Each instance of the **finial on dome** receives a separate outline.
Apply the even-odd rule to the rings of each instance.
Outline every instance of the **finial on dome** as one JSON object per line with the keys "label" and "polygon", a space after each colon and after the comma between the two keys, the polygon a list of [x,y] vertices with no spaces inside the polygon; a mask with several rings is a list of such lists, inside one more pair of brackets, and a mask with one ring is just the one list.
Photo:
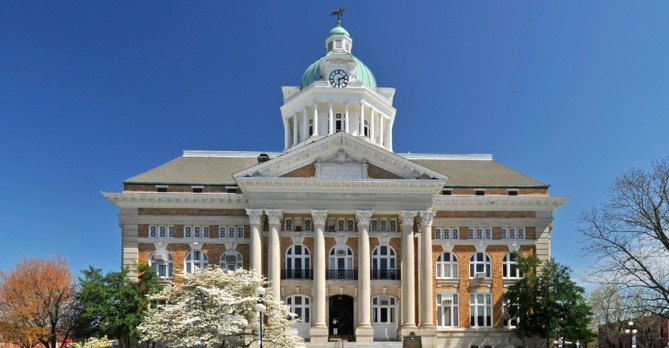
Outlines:
{"label": "finial on dome", "polygon": [[341,18],[343,14],[346,10],[345,8],[340,8],[337,10],[332,12],[331,15],[332,16],[337,16],[337,26],[340,26],[341,20]]}

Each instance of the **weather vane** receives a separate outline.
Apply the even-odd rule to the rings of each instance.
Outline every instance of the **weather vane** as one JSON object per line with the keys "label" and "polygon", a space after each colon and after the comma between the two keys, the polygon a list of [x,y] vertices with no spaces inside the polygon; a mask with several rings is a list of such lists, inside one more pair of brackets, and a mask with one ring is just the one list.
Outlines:
{"label": "weather vane", "polygon": [[339,27],[341,19],[341,18],[343,14],[346,10],[345,8],[339,8],[339,9],[332,12],[331,15],[332,16],[337,16],[337,24]]}

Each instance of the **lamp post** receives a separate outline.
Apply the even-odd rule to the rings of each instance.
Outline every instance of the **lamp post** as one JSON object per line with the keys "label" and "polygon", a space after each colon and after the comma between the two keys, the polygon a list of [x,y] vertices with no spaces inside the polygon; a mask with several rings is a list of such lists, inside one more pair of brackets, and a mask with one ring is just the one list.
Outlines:
{"label": "lamp post", "polygon": [[263,295],[264,297],[265,289],[262,287],[258,287],[256,290],[256,294],[257,294],[259,298],[255,308],[259,313],[259,324],[258,337],[259,347],[261,348],[263,347],[262,336],[263,317],[263,313],[266,311],[266,307],[264,304]]}
{"label": "lamp post", "polygon": [[631,344],[631,348],[636,348],[636,336],[637,330],[638,329],[634,328],[634,323],[631,321],[629,321],[628,324],[629,328],[625,329],[625,333],[628,334],[632,333]]}

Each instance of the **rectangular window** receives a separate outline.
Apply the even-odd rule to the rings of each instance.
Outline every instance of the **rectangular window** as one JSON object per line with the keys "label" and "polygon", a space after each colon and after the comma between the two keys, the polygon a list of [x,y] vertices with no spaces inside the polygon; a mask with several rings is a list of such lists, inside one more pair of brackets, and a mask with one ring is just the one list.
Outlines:
{"label": "rectangular window", "polygon": [[488,240],[492,239],[492,229],[490,228],[486,228],[485,231],[485,239],[489,239]]}
{"label": "rectangular window", "polygon": [[170,238],[174,238],[175,236],[175,230],[174,226],[169,226],[168,229],[168,235]]}
{"label": "rectangular window", "polygon": [[437,314],[437,327],[459,327],[459,311],[458,294],[437,294],[437,302],[436,306]]}
{"label": "rectangular window", "polygon": [[459,229],[456,228],[451,230],[452,232],[452,239],[456,240],[459,239]]}
{"label": "rectangular window", "polygon": [[347,222],[348,231],[351,232],[355,231],[354,230],[354,221],[353,219],[349,219]]}
{"label": "rectangular window", "polygon": [[483,239],[483,230],[481,229],[477,229],[476,232],[476,239],[480,240]]}
{"label": "rectangular window", "polygon": [[511,318],[509,318],[508,311],[508,304],[505,300],[503,308],[504,310],[504,314],[503,323],[504,327],[511,328],[511,329],[516,328],[518,321],[517,317]]}
{"label": "rectangular window", "polygon": [[209,238],[210,234],[209,235],[210,228],[208,226],[204,226],[206,227],[203,227],[203,237],[205,238]]}
{"label": "rectangular window", "polygon": [[516,239],[516,236],[515,229],[511,228],[510,230],[509,228],[509,239],[513,239],[512,240]]}
{"label": "rectangular window", "polygon": [[468,232],[468,239],[474,239],[474,231],[473,229],[469,229]]}
{"label": "rectangular window", "polygon": [[524,229],[520,228],[518,230],[518,239],[520,240],[524,240],[525,238],[525,233]]}
{"label": "rectangular window", "polygon": [[226,238],[226,227],[219,227],[219,238]]}
{"label": "rectangular window", "polygon": [[380,219],[380,231],[382,232],[386,232],[387,230],[387,221],[386,219],[382,219],[381,221]]}
{"label": "rectangular window", "polygon": [[444,229],[443,232],[443,239],[447,240],[450,239],[450,229]]}
{"label": "rectangular window", "polygon": [[203,188],[201,187],[193,187],[192,190],[193,193],[201,193],[203,192]]}
{"label": "rectangular window", "polygon": [[396,232],[397,230],[397,221],[395,219],[391,219],[390,222],[390,231],[392,232]]}
{"label": "rectangular window", "polygon": [[328,218],[328,231],[331,232],[335,232],[335,219],[332,218]]}
{"label": "rectangular window", "polygon": [[441,239],[441,230],[440,228],[436,228],[435,231],[435,235],[434,239],[438,239],[437,240]]}
{"label": "rectangular window", "polygon": [[492,327],[492,307],[491,294],[470,294],[470,327]]}
{"label": "rectangular window", "polygon": [[372,220],[371,223],[371,231],[373,232],[377,232],[378,230],[378,221],[376,220]]}
{"label": "rectangular window", "polygon": [[284,223],[285,229],[285,231],[292,231],[292,219],[285,219]]}
{"label": "rectangular window", "polygon": [[478,196],[484,196],[485,194],[485,190],[475,190],[475,195]]}
{"label": "rectangular window", "polygon": [[450,189],[446,189],[442,190],[442,195],[446,195],[448,196],[452,195],[452,190]]}
{"label": "rectangular window", "polygon": [[518,195],[518,191],[516,190],[508,190],[508,195],[511,196],[516,196]]}
{"label": "rectangular window", "polygon": [[159,187],[161,186],[157,187],[157,192],[167,192],[167,187]]}
{"label": "rectangular window", "polygon": [[150,238],[154,238],[157,237],[157,227],[155,226],[149,226],[149,236]]}
{"label": "rectangular window", "polygon": [[309,231],[313,230],[311,228],[311,220],[309,219],[305,219],[305,231]]}
{"label": "rectangular window", "polygon": [[339,219],[337,222],[338,231],[343,232],[344,230],[344,223],[345,223],[343,219]]}
{"label": "rectangular window", "polygon": [[301,231],[302,231],[302,218],[295,218],[294,221],[294,230],[298,232]]}
{"label": "rectangular window", "polygon": [[244,227],[242,226],[238,226],[240,227],[237,227],[238,234],[238,238],[244,238]]}
{"label": "rectangular window", "polygon": [[195,226],[197,227],[194,227],[194,237],[198,238],[200,237],[200,233],[201,229],[199,226]]}
{"label": "rectangular window", "polygon": [[501,231],[501,239],[506,240],[507,238],[507,230],[506,228],[502,228]]}
{"label": "rectangular window", "polygon": [[230,238],[234,238],[235,236],[235,228],[236,227],[232,226],[228,228],[228,237]]}

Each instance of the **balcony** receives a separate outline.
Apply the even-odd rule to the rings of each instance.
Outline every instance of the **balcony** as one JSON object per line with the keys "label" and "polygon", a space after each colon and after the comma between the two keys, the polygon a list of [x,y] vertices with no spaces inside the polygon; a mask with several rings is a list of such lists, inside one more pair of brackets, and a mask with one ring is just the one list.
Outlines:
{"label": "balcony", "polygon": [[283,269],[281,272],[281,279],[313,279],[313,270],[291,270]]}
{"label": "balcony", "polygon": [[399,270],[372,270],[371,273],[371,279],[374,280],[401,280],[401,271]]}
{"label": "balcony", "polygon": [[357,280],[358,278],[358,271],[356,270],[334,270],[328,269],[330,270],[327,270],[326,278],[328,279],[347,280]]}

